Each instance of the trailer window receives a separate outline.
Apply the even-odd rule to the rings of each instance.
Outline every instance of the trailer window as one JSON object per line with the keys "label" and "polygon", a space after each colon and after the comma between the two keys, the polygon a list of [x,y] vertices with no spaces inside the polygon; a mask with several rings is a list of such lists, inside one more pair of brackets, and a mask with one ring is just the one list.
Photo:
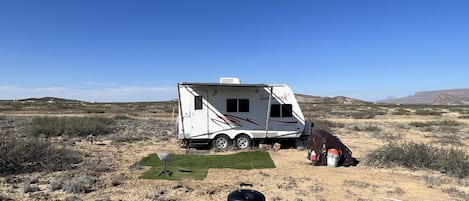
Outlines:
{"label": "trailer window", "polygon": [[280,107],[281,109],[280,104],[272,104],[271,107],[270,116],[273,117],[280,117],[281,112],[280,109]]}
{"label": "trailer window", "polygon": [[229,112],[237,112],[238,110],[237,103],[237,99],[227,99],[226,104],[226,111]]}
{"label": "trailer window", "polygon": [[282,107],[282,117],[291,117],[293,116],[292,109],[292,104],[283,104]]}
{"label": "trailer window", "polygon": [[239,112],[249,112],[249,99],[240,99],[238,100],[239,108]]}
{"label": "trailer window", "polygon": [[226,111],[229,112],[249,112],[249,99],[227,99],[226,106]]}
{"label": "trailer window", "polygon": [[292,104],[272,104],[271,107],[270,116],[273,117],[292,117],[293,115],[292,108]]}
{"label": "trailer window", "polygon": [[194,99],[194,109],[196,110],[200,110],[202,109],[203,101],[203,96],[195,96]]}

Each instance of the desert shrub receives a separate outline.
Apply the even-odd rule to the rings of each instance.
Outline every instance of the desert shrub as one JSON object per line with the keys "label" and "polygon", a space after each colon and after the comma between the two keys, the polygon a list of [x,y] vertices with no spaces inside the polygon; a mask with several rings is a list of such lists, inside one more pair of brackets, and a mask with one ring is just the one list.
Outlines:
{"label": "desert shrub", "polygon": [[96,177],[85,174],[81,174],[76,177],[71,179],[68,181],[64,182],[63,187],[63,188],[66,192],[73,193],[88,193],[92,191],[92,185],[96,183],[97,182],[97,178]]}
{"label": "desert shrub", "polygon": [[26,106],[22,104],[17,104],[13,102],[5,102],[1,104],[0,111],[17,111],[22,109]]}
{"label": "desert shrub", "polygon": [[352,130],[357,131],[376,132],[383,130],[378,126],[374,125],[358,126],[356,125],[352,127]]}
{"label": "desert shrub", "polygon": [[432,140],[432,143],[436,143],[444,145],[461,146],[465,145],[464,144],[461,140],[462,140],[460,135],[454,134],[443,134],[439,135],[434,135],[428,136],[436,139]]}
{"label": "desert shrub", "polygon": [[355,112],[350,114],[351,117],[355,119],[370,119],[374,118],[377,114],[376,112],[372,111],[358,111],[360,112]]}
{"label": "desert shrub", "polygon": [[457,106],[450,106],[446,109],[450,112],[457,113],[461,115],[466,114],[467,114],[466,108],[465,107]]}
{"label": "desert shrub", "polygon": [[59,190],[63,188],[63,185],[64,183],[62,179],[56,179],[52,181],[51,182],[49,186],[49,188],[52,192],[53,191]]}
{"label": "desert shrub", "polygon": [[402,139],[403,135],[400,133],[395,134],[391,133],[375,132],[371,132],[369,135],[370,137],[378,139],[382,139],[386,141],[393,141],[397,140]]}
{"label": "desert shrub", "polygon": [[37,117],[32,120],[30,127],[30,132],[35,136],[41,135],[52,136],[60,136],[64,135],[69,136],[85,136],[91,134],[106,134],[110,133],[112,129],[111,127],[113,120],[109,118],[97,117]]}
{"label": "desert shrub", "polygon": [[434,170],[438,170],[450,176],[465,177],[469,175],[469,155],[462,150],[460,149],[452,148],[449,148],[445,149],[439,149],[437,153],[439,154],[435,157],[439,157],[435,162]]}
{"label": "desert shrub", "polygon": [[419,128],[431,126],[432,125],[428,122],[410,122],[409,124],[410,126],[419,127]]}
{"label": "desert shrub", "polygon": [[69,196],[64,199],[64,201],[83,201],[81,198],[74,195],[70,196]]}
{"label": "desert shrub", "polygon": [[102,161],[102,156],[95,156],[95,157],[88,159],[84,161],[84,164],[87,170],[88,170],[95,173],[100,173],[104,172],[113,171],[114,169],[114,167],[110,164],[105,163],[103,159]]}
{"label": "desert shrub", "polygon": [[143,139],[136,136],[127,134],[125,135],[118,135],[111,137],[111,139],[113,142],[122,143],[126,142],[131,143],[141,140],[141,139]]}
{"label": "desert shrub", "polygon": [[432,115],[440,115],[444,113],[440,111],[437,111],[429,109],[417,109],[415,113],[417,115],[421,115],[425,116]]}
{"label": "desert shrub", "polygon": [[418,127],[423,128],[421,127],[439,126],[449,126],[447,127],[455,126],[459,126],[463,124],[459,122],[454,120],[440,120],[442,121],[438,121],[420,122],[410,122],[409,125],[411,126]]}
{"label": "desert shrub", "polygon": [[92,114],[103,114],[106,112],[102,109],[90,108],[84,111],[87,113]]}
{"label": "desert shrub", "polygon": [[122,184],[122,182],[121,181],[117,179],[113,179],[111,182],[111,185],[114,186],[118,186]]}
{"label": "desert shrub", "polygon": [[355,180],[350,180],[346,179],[348,180],[344,180],[343,185],[344,183],[344,186],[349,187],[364,188],[362,189],[374,188],[372,189],[379,187],[377,186],[376,185],[361,181]]}
{"label": "desert shrub", "polygon": [[437,139],[434,142],[442,144],[460,145],[464,144],[461,141],[461,135],[458,134],[459,130],[460,130],[459,126],[463,125],[463,123],[453,120],[444,120],[440,121],[417,122],[410,122],[409,125],[412,126],[423,129],[423,131],[432,132],[432,134],[431,135],[427,135],[424,137],[429,137]]}
{"label": "desert shrub", "polygon": [[441,120],[443,121],[439,121],[438,120],[437,125],[442,126],[459,126],[463,124],[459,122],[454,120]]}
{"label": "desert shrub", "polygon": [[456,136],[456,132],[457,134],[460,129],[459,125],[460,126],[464,124],[463,123],[453,120],[442,120],[440,121],[417,122],[410,122],[409,125],[412,126],[419,128],[426,132],[437,132],[442,134],[436,135],[435,136],[435,137],[440,138],[444,141],[449,139],[450,137],[447,136],[452,135]]}
{"label": "desert shrub", "polygon": [[40,189],[37,185],[29,183],[24,183],[23,186],[23,193],[27,193],[40,191]]}
{"label": "desert shrub", "polygon": [[117,120],[123,120],[130,119],[130,117],[126,115],[122,114],[118,114],[120,115],[115,115],[113,118]]}
{"label": "desert shrub", "polygon": [[173,112],[178,113],[177,104],[177,102],[173,101],[174,102],[170,102],[162,103],[161,108],[162,111],[163,109],[163,112],[167,113],[171,113]]}
{"label": "desert shrub", "polygon": [[458,188],[452,187],[447,188],[443,189],[443,193],[444,192],[448,194],[453,197],[460,198],[462,198],[462,200],[469,200],[469,193],[466,193],[465,191],[457,189]]}
{"label": "desert shrub", "polygon": [[81,162],[81,154],[77,151],[71,150],[64,148],[56,148],[52,147],[44,140],[35,138],[25,139],[10,135],[2,135],[0,138],[0,175],[4,175],[37,171],[55,171],[71,169],[71,164]]}
{"label": "desert shrub", "polygon": [[459,116],[460,119],[469,119],[469,115],[462,115],[464,116]]}
{"label": "desert shrub", "polygon": [[304,111],[310,111],[311,116],[324,116],[331,113],[333,111],[334,107],[335,106],[319,104],[303,103],[299,103],[301,104],[301,108],[304,108],[303,112]]}
{"label": "desert shrub", "polygon": [[467,107],[464,109],[465,110],[458,113],[462,114],[469,114],[469,107]]}
{"label": "desert shrub", "polygon": [[99,198],[94,201],[112,201],[110,197],[108,196],[104,196],[106,197]]}
{"label": "desert shrub", "polygon": [[399,187],[395,187],[394,190],[392,190],[386,191],[387,194],[402,195],[406,193],[403,189]]}
{"label": "desert shrub", "polygon": [[54,148],[48,147],[47,150],[46,155],[43,156],[41,162],[41,167],[49,171],[60,171],[70,169],[74,168],[71,166],[82,161],[80,152],[73,150],[65,148]]}
{"label": "desert shrub", "polygon": [[441,180],[437,177],[427,175],[427,176],[424,177],[425,183],[429,186],[427,187],[433,188],[435,186],[440,186],[441,184]]}
{"label": "desert shrub", "polygon": [[404,108],[397,108],[396,110],[391,113],[394,115],[410,115],[411,113],[410,111]]}
{"label": "desert shrub", "polygon": [[386,167],[396,165],[400,165],[405,167],[416,168],[420,168],[428,166],[433,162],[434,158],[426,153],[434,153],[433,147],[422,144],[410,143],[400,144],[391,142],[369,154],[366,157],[366,164],[382,167]]}
{"label": "desert shrub", "polygon": [[0,200],[3,201],[15,201],[13,199],[5,196],[1,194],[0,195]]}
{"label": "desert shrub", "polygon": [[438,126],[436,129],[436,130],[442,132],[440,133],[444,133],[446,134],[443,136],[448,136],[448,134],[452,134],[456,136],[456,132],[457,134],[459,130],[459,128],[455,126]]}
{"label": "desert shrub", "polygon": [[400,143],[390,142],[389,143],[373,151],[366,156],[365,164],[373,166],[382,167],[401,166],[411,168],[426,168],[439,171],[451,176],[464,177],[469,175],[469,156],[463,150],[454,148],[439,148],[423,143],[408,143],[404,142]]}
{"label": "desert shrub", "polygon": [[341,123],[331,121],[327,120],[322,120],[316,119],[318,120],[313,120],[311,121],[315,124],[314,125],[313,129],[316,130],[325,130],[330,131],[334,128],[343,128],[345,125]]}

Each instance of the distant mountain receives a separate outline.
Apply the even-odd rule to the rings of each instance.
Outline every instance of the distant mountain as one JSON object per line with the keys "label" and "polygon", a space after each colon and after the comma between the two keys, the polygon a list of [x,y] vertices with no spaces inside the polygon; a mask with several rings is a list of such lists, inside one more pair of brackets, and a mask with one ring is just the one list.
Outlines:
{"label": "distant mountain", "polygon": [[417,104],[440,105],[469,105],[469,89],[453,89],[449,90],[440,90],[430,91],[418,92],[413,95],[408,96],[400,98],[391,98],[380,101],[378,101],[382,103],[405,104]]}
{"label": "distant mountain", "polygon": [[18,100],[16,101],[22,102],[47,103],[82,103],[85,101],[73,100],[68,99],[53,97],[43,97],[41,98],[30,98]]}
{"label": "distant mountain", "polygon": [[368,102],[343,96],[329,97],[314,96],[302,94],[295,94],[295,96],[298,102],[303,103],[308,103],[327,104],[335,104],[354,105],[361,105],[370,104],[370,102]]}

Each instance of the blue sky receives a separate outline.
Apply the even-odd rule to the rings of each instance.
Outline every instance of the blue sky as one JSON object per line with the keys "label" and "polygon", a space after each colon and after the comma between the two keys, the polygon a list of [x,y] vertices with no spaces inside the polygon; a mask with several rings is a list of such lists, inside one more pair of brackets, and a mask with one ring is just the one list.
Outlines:
{"label": "blue sky", "polygon": [[176,83],[181,81],[202,82],[217,82],[220,77],[239,77],[243,83],[284,83],[290,85],[296,93],[333,97],[341,95],[372,101],[391,96],[399,97],[412,94],[417,91],[460,88],[469,88],[469,2],[454,0],[356,0],[352,1],[280,0],[125,0],[0,0],[0,99],[16,99],[34,97],[53,96],[91,101],[153,101],[174,99],[177,95]]}

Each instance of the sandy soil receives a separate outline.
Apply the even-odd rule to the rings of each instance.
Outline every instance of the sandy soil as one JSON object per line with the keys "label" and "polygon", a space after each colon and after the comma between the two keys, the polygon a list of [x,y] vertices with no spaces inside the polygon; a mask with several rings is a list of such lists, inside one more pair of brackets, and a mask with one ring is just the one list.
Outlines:
{"label": "sandy soil", "polygon": [[[85,152],[91,157],[100,156],[100,160],[112,166],[112,170],[102,173],[91,193],[73,194],[67,193],[62,190],[50,191],[50,184],[54,177],[65,173],[39,173],[16,176],[20,178],[38,177],[38,185],[41,191],[23,194],[21,185],[12,185],[6,182],[6,178],[0,178],[0,190],[4,196],[19,200],[64,200],[73,196],[87,200],[226,200],[228,194],[237,189],[238,183],[245,182],[254,184],[254,189],[263,193],[269,201],[282,200],[296,201],[307,200],[389,200],[393,201],[402,200],[465,200],[469,192],[469,178],[452,178],[441,173],[429,170],[421,170],[415,171],[402,168],[383,169],[370,167],[360,164],[355,167],[337,167],[313,166],[306,158],[306,152],[294,149],[282,149],[278,152],[270,151],[269,152],[277,167],[272,169],[241,170],[225,169],[210,169],[206,179],[200,181],[192,180],[175,181],[159,180],[144,180],[137,177],[146,170],[135,170],[128,168],[147,155],[157,152],[182,153],[186,151],[177,146],[176,140],[162,141],[155,139],[136,142],[115,144],[103,138],[99,144],[89,144],[83,141],[75,143],[74,148]],[[400,133],[400,139],[421,142],[431,142],[425,136],[424,132],[394,125],[416,121],[429,121],[433,119],[406,118],[369,119],[365,120],[347,119],[331,119],[346,125],[342,128],[338,128],[335,133],[353,152],[354,157],[363,160],[366,154],[386,141],[372,132],[352,131],[347,126],[358,125],[378,125],[382,130],[378,133],[389,134]],[[463,138],[464,148],[468,147],[468,137]],[[463,122],[469,125],[469,120],[457,120]],[[452,195],[448,189],[456,189]]]}
{"label": "sandy soil", "polygon": [[[306,152],[293,149],[283,149],[277,152],[270,151],[270,154],[276,165],[274,169],[243,170],[223,169],[210,169],[206,179],[201,181],[194,181],[190,180],[184,181],[142,180],[137,177],[145,170],[137,171],[129,171],[128,167],[141,158],[151,153],[162,151],[182,152],[176,147],[159,148],[158,144],[143,147],[137,144],[116,148],[122,152],[121,166],[118,170],[103,177],[106,181],[121,175],[125,175],[124,183],[120,186],[108,188],[79,196],[86,200],[95,200],[108,197],[113,200],[226,200],[227,195],[232,191],[237,189],[237,185],[241,182],[254,183],[254,189],[263,193],[268,200],[413,200],[457,200],[459,199],[441,191],[444,189],[462,182],[457,179],[447,177],[438,172],[428,171],[412,171],[398,168],[392,169],[377,169],[359,165],[355,167],[339,167],[313,166],[306,159]],[[424,179],[429,176],[437,178],[447,183],[438,186],[431,186]],[[458,187],[463,190],[468,190],[467,187]]]}

